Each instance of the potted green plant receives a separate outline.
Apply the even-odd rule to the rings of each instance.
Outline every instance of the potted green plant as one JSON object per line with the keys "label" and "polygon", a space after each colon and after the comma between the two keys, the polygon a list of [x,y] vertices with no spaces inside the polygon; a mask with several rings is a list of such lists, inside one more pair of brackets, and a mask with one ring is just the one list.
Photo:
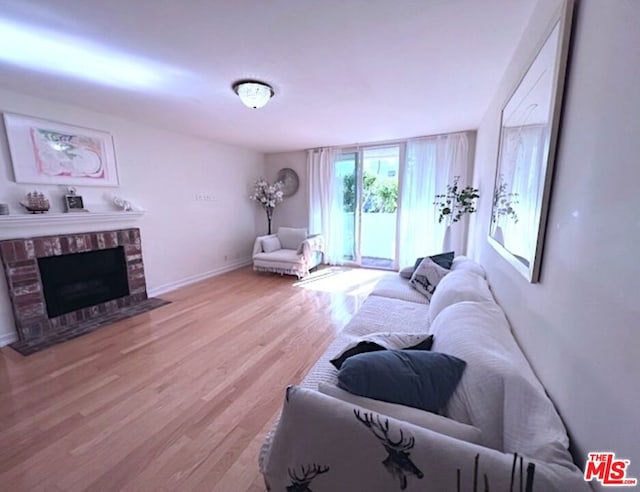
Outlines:
{"label": "potted green plant", "polygon": [[476,201],[479,197],[479,189],[469,186],[462,188],[459,184],[460,176],[455,176],[452,183],[448,185],[446,193],[436,194],[434,204],[439,212],[438,223],[446,222],[447,226],[443,243],[443,250],[452,250],[450,237],[452,224],[461,220],[466,214],[470,214],[476,212]]}
{"label": "potted green plant", "polygon": [[518,218],[515,207],[519,202],[518,197],[518,193],[512,192],[507,192],[507,185],[502,174],[500,174],[499,181],[494,194],[492,213],[492,223],[499,223],[501,218],[512,219],[514,223],[518,223]]}
{"label": "potted green plant", "polygon": [[507,192],[508,187],[503,174],[500,174],[498,180],[493,199],[492,214],[492,222],[493,238],[504,245],[504,236],[502,226],[505,221],[512,220],[514,224],[518,224],[518,217],[515,206],[519,203],[518,197],[518,193],[512,192]]}
{"label": "potted green plant", "polygon": [[447,227],[461,220],[465,214],[470,214],[476,212],[476,201],[479,197],[479,190],[471,186],[467,186],[462,189],[459,185],[460,176],[455,176],[452,184],[447,185],[447,189],[446,193],[436,195],[434,205],[436,205],[439,213],[438,222],[441,223],[446,220]]}

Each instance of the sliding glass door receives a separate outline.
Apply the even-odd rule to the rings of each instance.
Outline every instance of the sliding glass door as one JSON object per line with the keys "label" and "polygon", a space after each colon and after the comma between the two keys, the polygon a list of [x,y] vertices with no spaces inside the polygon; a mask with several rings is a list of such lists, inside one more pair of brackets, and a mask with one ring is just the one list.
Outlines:
{"label": "sliding glass door", "polygon": [[361,176],[362,198],[360,205],[360,265],[384,268],[394,268],[396,256],[396,236],[398,197],[398,186],[400,155],[400,145],[369,148],[362,149],[362,172]]}
{"label": "sliding glass door", "polygon": [[357,195],[357,181],[359,156],[357,152],[349,152],[340,154],[336,162],[336,173],[338,181],[343,187],[338,191],[342,193],[342,211],[343,215],[341,223],[343,228],[342,234],[344,260],[352,262],[357,262],[356,234],[357,230],[356,223]]}
{"label": "sliding glass door", "polygon": [[365,266],[393,269],[396,265],[396,241],[399,177],[402,147],[398,144],[369,147],[341,154],[336,164],[336,170],[343,188],[344,229],[343,234],[345,245],[345,260]]}

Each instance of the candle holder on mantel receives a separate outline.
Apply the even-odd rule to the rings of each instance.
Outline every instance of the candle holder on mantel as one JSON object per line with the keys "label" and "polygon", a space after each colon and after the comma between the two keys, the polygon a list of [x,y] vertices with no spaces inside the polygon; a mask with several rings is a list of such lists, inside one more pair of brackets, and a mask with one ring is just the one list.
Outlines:
{"label": "candle holder on mantel", "polygon": [[50,207],[50,203],[47,197],[42,193],[35,190],[33,192],[29,192],[26,196],[24,200],[19,203],[30,213],[36,214],[39,213],[46,213]]}

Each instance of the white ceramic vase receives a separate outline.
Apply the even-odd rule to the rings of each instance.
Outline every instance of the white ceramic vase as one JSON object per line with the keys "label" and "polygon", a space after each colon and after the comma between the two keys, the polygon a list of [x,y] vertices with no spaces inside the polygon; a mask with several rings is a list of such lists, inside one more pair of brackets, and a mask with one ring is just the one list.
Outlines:
{"label": "white ceramic vase", "polygon": [[446,228],[443,241],[443,252],[447,252],[452,250],[451,227],[450,225],[446,227]]}

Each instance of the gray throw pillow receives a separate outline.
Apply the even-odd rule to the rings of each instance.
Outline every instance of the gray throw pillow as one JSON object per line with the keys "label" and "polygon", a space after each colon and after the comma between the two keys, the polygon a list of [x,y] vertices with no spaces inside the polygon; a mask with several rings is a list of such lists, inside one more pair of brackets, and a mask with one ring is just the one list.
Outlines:
{"label": "gray throw pillow", "polygon": [[428,257],[423,259],[419,266],[416,269],[410,280],[411,285],[430,301],[437,285],[444,276],[448,274],[450,271],[437,264]]}
{"label": "gray throw pillow", "polygon": [[400,270],[399,274],[402,278],[409,279],[410,279],[414,272],[415,268],[412,266],[408,267],[406,267],[401,270]]}
{"label": "gray throw pillow", "polygon": [[[428,257],[442,267],[448,270],[450,270],[452,266],[455,253],[453,251],[434,255]],[[425,257],[417,258],[414,264],[414,270],[417,268]]]}
{"label": "gray throw pillow", "polygon": [[[437,264],[447,269],[451,269],[455,254],[452,250],[451,252],[444,253],[436,255],[433,255],[429,257]],[[399,274],[402,278],[409,279],[411,278],[415,270],[420,264],[425,257],[420,257],[415,260],[414,266],[410,267],[406,267],[401,270]]]}
{"label": "gray throw pillow", "polygon": [[338,374],[338,386],[351,393],[369,398],[405,405],[433,412],[437,412],[445,406],[460,381],[466,365],[465,361],[450,355],[436,352],[407,350],[388,350],[355,355],[346,360]]}

